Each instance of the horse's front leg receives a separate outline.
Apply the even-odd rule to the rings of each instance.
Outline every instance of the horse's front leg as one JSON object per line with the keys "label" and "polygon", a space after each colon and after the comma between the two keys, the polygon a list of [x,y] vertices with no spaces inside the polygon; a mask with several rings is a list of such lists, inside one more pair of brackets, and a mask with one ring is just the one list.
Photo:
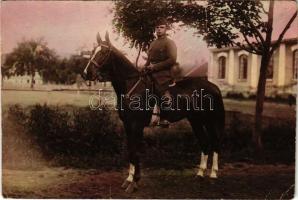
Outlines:
{"label": "horse's front leg", "polygon": [[132,126],[128,128],[127,133],[127,139],[128,155],[129,165],[128,176],[122,185],[122,188],[126,188],[126,192],[130,193],[137,189],[137,183],[140,179],[141,178],[140,159],[140,153],[142,146],[141,147],[143,135],[143,127],[141,127],[136,124],[132,124]]}
{"label": "horse's front leg", "polygon": [[211,169],[210,178],[216,178],[219,176],[217,175],[218,169],[218,153],[214,151],[213,154],[213,160]]}
{"label": "horse's front leg", "polygon": [[208,154],[204,154],[204,152],[202,152],[201,155],[200,163],[198,173],[197,171],[197,176],[202,177],[204,177],[206,169],[207,169],[208,158]]}
{"label": "horse's front leg", "polygon": [[130,193],[137,189],[138,187],[138,185],[137,184],[141,177],[140,170],[139,156],[138,153],[133,152],[129,152],[129,165],[128,176],[122,185],[122,188],[124,188],[126,192]]}

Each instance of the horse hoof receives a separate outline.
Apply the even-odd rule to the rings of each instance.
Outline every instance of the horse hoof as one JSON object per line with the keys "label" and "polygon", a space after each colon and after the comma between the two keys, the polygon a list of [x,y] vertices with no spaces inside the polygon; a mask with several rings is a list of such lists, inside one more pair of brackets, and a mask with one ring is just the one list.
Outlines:
{"label": "horse hoof", "polygon": [[214,171],[213,170],[210,174],[210,178],[213,179],[217,179],[218,177],[216,172]]}
{"label": "horse hoof", "polygon": [[216,179],[218,178],[217,175],[210,175],[210,178],[215,180]]}
{"label": "horse hoof", "polygon": [[200,169],[199,168],[198,174],[197,172],[196,176],[199,177],[203,178],[204,176],[204,171]]}
{"label": "horse hoof", "polygon": [[125,191],[128,193],[130,193],[134,192],[137,188],[137,183],[133,181],[134,182],[131,182],[128,186]]}
{"label": "horse hoof", "polygon": [[121,188],[125,189],[126,187],[127,189],[128,185],[132,182],[130,182],[126,180],[125,180],[121,186]]}

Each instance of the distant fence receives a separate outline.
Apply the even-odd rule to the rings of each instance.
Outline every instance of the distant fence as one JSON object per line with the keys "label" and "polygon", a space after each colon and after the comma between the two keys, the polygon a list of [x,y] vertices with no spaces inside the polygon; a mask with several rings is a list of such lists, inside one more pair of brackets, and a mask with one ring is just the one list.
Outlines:
{"label": "distant fence", "polygon": [[113,91],[113,89],[111,85],[112,84],[108,82],[106,83],[97,83],[91,82],[93,83],[89,86],[86,84],[80,84],[82,85],[74,84],[69,85],[63,84],[35,84],[33,89],[31,89],[29,84],[15,84],[8,82],[2,82],[2,90],[28,90],[47,91],[53,91],[64,90],[83,91],[97,91],[101,89],[102,90],[108,90]]}

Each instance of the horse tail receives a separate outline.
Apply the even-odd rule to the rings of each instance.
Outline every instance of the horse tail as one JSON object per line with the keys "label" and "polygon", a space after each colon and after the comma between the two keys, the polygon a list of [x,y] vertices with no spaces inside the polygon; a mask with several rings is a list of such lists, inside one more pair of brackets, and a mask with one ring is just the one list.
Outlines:
{"label": "horse tail", "polygon": [[221,129],[222,132],[224,132],[225,126],[225,110],[223,100],[223,96],[222,98],[221,92],[218,100],[219,105],[218,107],[218,111],[217,116],[218,114],[219,125]]}
{"label": "horse tail", "polygon": [[218,90],[216,97],[216,99],[215,99],[217,103],[216,112],[215,116],[217,120],[216,127],[217,125],[219,140],[222,142],[224,140],[225,134],[225,111],[223,99],[222,95],[219,89],[220,88],[217,88]]}

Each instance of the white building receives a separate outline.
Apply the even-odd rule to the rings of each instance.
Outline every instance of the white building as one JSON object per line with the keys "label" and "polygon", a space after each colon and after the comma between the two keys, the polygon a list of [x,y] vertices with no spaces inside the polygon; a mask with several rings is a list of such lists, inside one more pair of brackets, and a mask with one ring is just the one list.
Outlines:
{"label": "white building", "polygon": [[[31,76],[32,75],[24,75],[22,76],[18,75],[14,75],[9,77],[3,77],[3,80],[2,85],[7,88],[30,88],[32,79]],[[34,81],[34,87],[38,86],[37,87],[42,85],[43,83],[43,81],[41,77],[38,72],[35,72]]]}
{"label": "white building", "polygon": [[[252,54],[238,48],[222,48],[220,49],[210,49],[210,57],[208,71],[208,79],[220,87],[224,95],[228,93],[228,92],[241,93],[247,96],[252,95],[256,93],[259,75],[261,60],[261,56],[254,54]],[[283,40],[279,48],[273,54],[267,73],[266,92],[266,96],[271,96],[293,94],[297,94],[298,60],[298,49],[297,38],[292,39],[287,39]]]}

